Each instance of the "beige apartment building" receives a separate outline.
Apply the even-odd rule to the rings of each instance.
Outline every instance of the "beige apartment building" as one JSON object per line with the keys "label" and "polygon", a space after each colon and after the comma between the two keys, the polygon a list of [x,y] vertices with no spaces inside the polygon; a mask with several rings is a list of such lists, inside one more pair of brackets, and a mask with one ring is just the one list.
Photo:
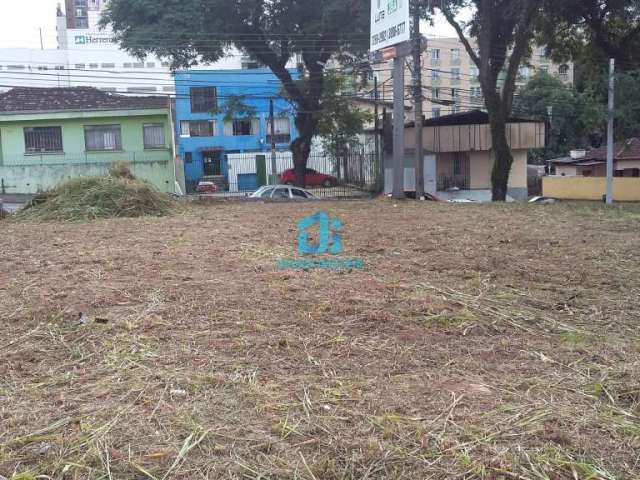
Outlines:
{"label": "beige apartment building", "polygon": [[[426,118],[437,118],[444,115],[469,111],[484,107],[481,89],[478,79],[478,70],[458,38],[429,38],[427,47],[422,56],[423,90],[425,99],[424,114]],[[535,47],[532,56],[519,70],[518,86],[523,86],[539,71],[546,71],[568,84],[573,84],[574,73],[573,64],[554,64],[545,53],[545,48]],[[378,75],[380,98],[389,101],[393,100],[392,60],[374,68]],[[412,71],[407,67],[405,77],[407,105],[411,105]]]}

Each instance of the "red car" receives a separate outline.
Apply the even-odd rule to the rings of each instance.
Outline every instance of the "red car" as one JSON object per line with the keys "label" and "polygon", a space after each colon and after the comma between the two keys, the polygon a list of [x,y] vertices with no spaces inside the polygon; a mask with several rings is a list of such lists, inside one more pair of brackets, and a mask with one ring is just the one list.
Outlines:
{"label": "red car", "polygon": [[[310,187],[314,186],[333,187],[337,186],[337,178],[333,176],[321,173],[312,169],[306,169],[305,182],[306,186]],[[295,185],[295,169],[288,169],[283,172],[281,176],[281,183],[289,185]]]}

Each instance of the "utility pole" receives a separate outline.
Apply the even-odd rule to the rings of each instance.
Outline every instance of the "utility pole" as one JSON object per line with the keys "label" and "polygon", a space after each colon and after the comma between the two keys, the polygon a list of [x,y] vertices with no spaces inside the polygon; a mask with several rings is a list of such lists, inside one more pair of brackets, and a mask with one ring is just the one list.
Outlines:
{"label": "utility pole", "polygon": [[[551,141],[553,125],[553,106],[548,106],[547,109],[548,123],[546,135],[546,142],[547,148]],[[552,167],[553,163],[551,157],[548,160],[548,173],[549,177],[552,173]]]}
{"label": "utility pole", "polygon": [[39,28],[39,29],[40,42],[41,50],[44,50],[44,45],[43,41],[42,28]]}
{"label": "utility pole", "polygon": [[608,113],[607,146],[607,168],[606,191],[606,204],[609,205],[613,204],[613,188],[614,166],[614,126],[615,104],[615,59],[611,58],[610,61],[609,86]]}
{"label": "utility pole", "polygon": [[269,109],[270,128],[271,148],[271,179],[270,184],[274,185],[277,184],[277,161],[276,148],[275,129],[274,106],[273,98],[270,98]]}
{"label": "utility pole", "polygon": [[405,122],[404,118],[405,102],[404,95],[405,85],[404,81],[405,73],[405,67],[404,56],[396,54],[393,59],[393,96],[394,100],[393,117],[393,183],[392,198],[397,199],[405,199],[404,184],[404,138]]}
{"label": "utility pole", "polygon": [[[379,128],[379,107],[378,103],[379,99],[378,92],[378,80],[377,75],[374,71],[374,129],[375,155],[376,163],[375,161],[376,168],[378,172],[383,171],[380,167],[381,158],[380,153]],[[384,189],[384,176],[381,182],[379,177],[376,187],[381,193]],[[382,188],[379,187],[382,185]]]}
{"label": "utility pole", "polygon": [[416,200],[425,200],[424,183],[424,170],[423,139],[422,135],[423,129],[423,119],[422,69],[421,62],[422,40],[420,32],[420,11],[417,1],[413,1],[413,43],[413,58],[414,108],[414,122],[416,166],[415,170]]}

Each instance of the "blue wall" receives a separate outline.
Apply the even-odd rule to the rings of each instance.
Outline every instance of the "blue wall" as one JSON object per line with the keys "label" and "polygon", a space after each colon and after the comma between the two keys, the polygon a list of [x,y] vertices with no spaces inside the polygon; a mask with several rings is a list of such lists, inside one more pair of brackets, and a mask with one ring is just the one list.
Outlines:
{"label": "blue wall", "polygon": [[[222,174],[226,175],[227,170],[225,152],[237,153],[270,151],[271,145],[267,143],[269,110],[269,98],[274,98],[274,109],[276,117],[288,116],[289,120],[291,141],[298,135],[294,122],[294,112],[292,104],[282,98],[281,83],[269,69],[255,69],[251,70],[200,70],[178,71],[175,75],[177,99],[176,104],[176,124],[180,155],[184,159],[186,153],[191,153],[192,159],[191,163],[185,162],[185,182],[192,187],[203,178],[204,173],[203,150],[222,150]],[[256,109],[260,125],[259,134],[243,136],[224,136],[224,113],[214,115],[210,113],[191,113],[190,87],[210,87],[217,87],[218,107],[222,108],[230,96],[244,96],[243,103]],[[181,137],[180,132],[181,121],[216,119],[216,130],[213,137]],[[277,144],[278,150],[289,150],[289,143]],[[298,71],[291,71],[293,78],[299,77]],[[240,114],[234,118],[243,118]]]}

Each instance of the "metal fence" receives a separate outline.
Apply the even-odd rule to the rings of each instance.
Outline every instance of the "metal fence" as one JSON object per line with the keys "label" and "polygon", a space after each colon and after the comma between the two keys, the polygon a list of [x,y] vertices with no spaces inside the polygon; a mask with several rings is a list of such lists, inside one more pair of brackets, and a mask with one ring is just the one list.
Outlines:
{"label": "metal fence", "polygon": [[[312,153],[308,159],[304,187],[318,197],[324,198],[357,197],[369,196],[378,190],[381,169],[375,153],[351,152],[346,155],[336,156],[325,153]],[[269,152],[261,153],[227,154],[225,161],[226,168],[221,169],[222,175],[204,176],[202,181],[216,184],[216,192],[210,195],[229,197],[250,195],[264,185],[281,184],[294,184],[295,178],[293,158],[291,152],[278,152],[274,160]],[[191,192],[197,189],[197,184],[192,182],[187,188]]]}

